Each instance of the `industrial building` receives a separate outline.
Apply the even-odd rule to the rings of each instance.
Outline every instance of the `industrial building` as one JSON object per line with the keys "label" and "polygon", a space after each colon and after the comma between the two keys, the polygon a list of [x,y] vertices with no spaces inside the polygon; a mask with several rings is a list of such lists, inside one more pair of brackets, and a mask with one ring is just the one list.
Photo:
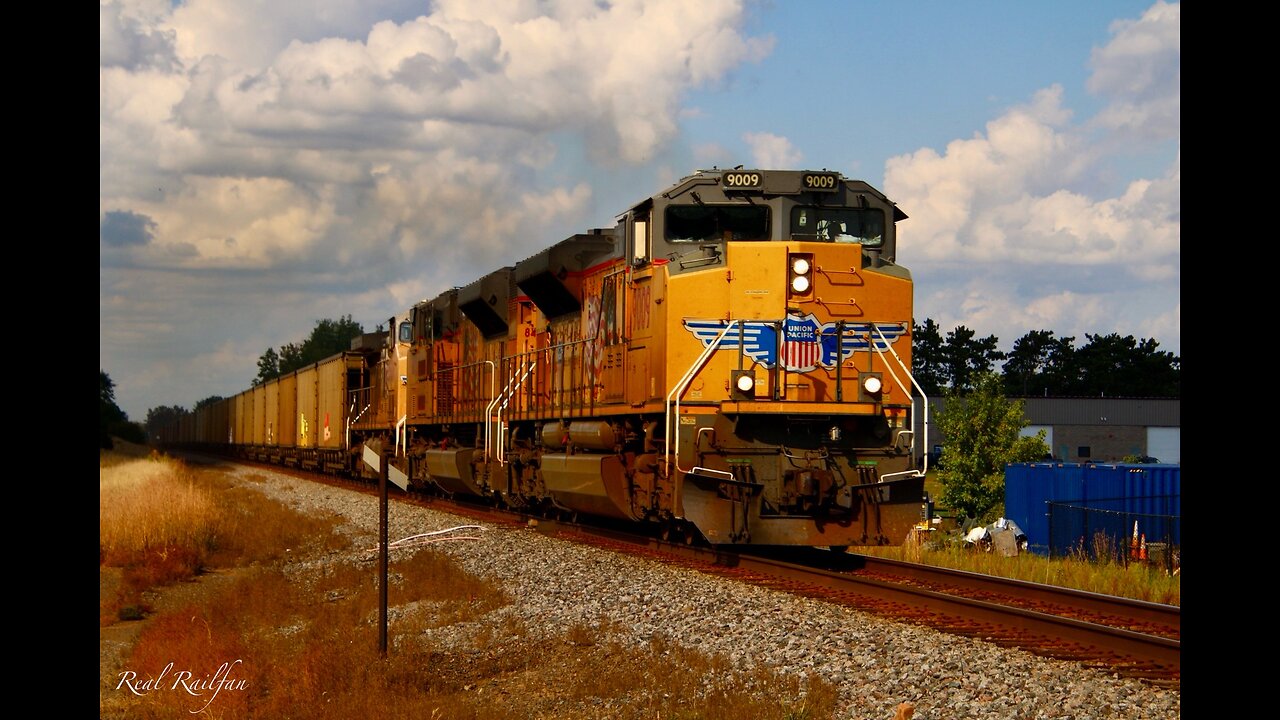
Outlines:
{"label": "industrial building", "polygon": [[[1162,463],[1180,463],[1180,398],[1092,398],[1014,397],[1009,400],[1023,402],[1024,415],[1029,424],[1022,433],[1031,436],[1042,430],[1046,431],[1045,440],[1054,459],[1065,462],[1086,462],[1113,463],[1132,456],[1155,459]],[[917,412],[914,431],[920,440],[916,447],[928,448],[933,458],[937,457],[946,441],[936,420],[945,407],[945,398],[931,396],[927,401],[929,422],[925,428],[925,413]]]}

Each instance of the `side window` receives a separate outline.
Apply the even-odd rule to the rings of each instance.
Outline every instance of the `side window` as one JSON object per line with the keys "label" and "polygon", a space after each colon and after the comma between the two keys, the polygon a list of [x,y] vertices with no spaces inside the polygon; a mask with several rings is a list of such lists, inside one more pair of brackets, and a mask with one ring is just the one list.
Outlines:
{"label": "side window", "polygon": [[636,215],[633,225],[633,261],[637,264],[643,263],[649,259],[650,250],[649,239],[649,230],[648,213]]}
{"label": "side window", "polygon": [[665,232],[666,239],[675,242],[694,242],[718,239],[716,235],[716,223],[713,209],[706,206],[672,206],[667,209],[666,215]]}
{"label": "side window", "polygon": [[769,208],[762,206],[673,205],[667,208],[665,215],[665,239],[672,242],[716,242],[734,240],[770,240]]}

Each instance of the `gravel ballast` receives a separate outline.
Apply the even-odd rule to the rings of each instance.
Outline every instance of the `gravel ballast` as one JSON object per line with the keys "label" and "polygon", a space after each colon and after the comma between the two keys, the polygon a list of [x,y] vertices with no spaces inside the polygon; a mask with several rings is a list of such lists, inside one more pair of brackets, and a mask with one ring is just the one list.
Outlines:
{"label": "gravel ballast", "polygon": [[[837,718],[888,720],[900,702],[913,703],[915,720],[1048,719],[1079,720],[1180,718],[1180,691],[1161,688],[1064,661],[1049,660],[1026,652],[887,620],[852,609],[697,572],[691,569],[547,537],[530,529],[488,524],[412,505],[392,503],[389,514],[389,540],[465,525],[479,524],[478,539],[433,544],[473,574],[502,584],[515,601],[485,621],[498,623],[510,612],[539,632],[560,634],[577,625],[608,625],[626,641],[647,646],[655,632],[707,653],[723,655],[742,668],[765,665],[783,673],[820,676],[837,687],[841,696]],[[353,536],[352,559],[367,560],[377,541],[378,501],[374,496],[254,468],[237,467],[231,475],[255,480],[246,484],[306,514],[332,512],[347,521],[341,530]],[[469,647],[477,623],[430,629],[432,643]],[[406,608],[391,608],[391,622]]]}

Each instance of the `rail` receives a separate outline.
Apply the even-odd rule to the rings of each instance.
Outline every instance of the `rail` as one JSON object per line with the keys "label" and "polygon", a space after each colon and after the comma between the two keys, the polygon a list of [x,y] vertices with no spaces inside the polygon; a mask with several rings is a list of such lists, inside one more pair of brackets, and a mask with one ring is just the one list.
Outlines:
{"label": "rail", "polygon": [[485,416],[484,442],[483,449],[484,457],[486,461],[490,458],[492,445],[491,440],[492,410],[497,401],[497,397],[495,393],[496,373],[496,366],[494,362],[489,360],[484,360],[480,363],[488,364],[490,369],[490,390],[489,394],[492,399],[486,407]]}
{"label": "rail", "polygon": [[508,393],[504,391],[506,397],[498,407],[496,420],[499,435],[496,450],[497,459],[500,465],[505,465],[506,427],[502,420],[502,412],[507,406],[515,392],[523,385],[524,381],[538,364],[534,360],[524,371]]}
{"label": "rail", "polygon": [[[923,419],[924,437],[923,442],[926,449],[928,448],[929,425],[927,396],[898,354],[894,351],[890,342],[880,330],[877,324],[872,323],[871,327],[878,336],[911,383],[920,394],[924,409]],[[928,455],[926,451],[921,469],[884,474],[880,478],[881,482],[887,478],[899,475],[923,475],[927,473]],[[904,386],[894,371],[886,359],[885,363],[886,369],[899,387]],[[869,342],[870,346],[884,359],[884,352],[876,342]],[[911,455],[915,457],[915,446],[914,429],[911,429]],[[916,400],[912,395],[912,418],[916,417]]]}
{"label": "rail", "polygon": [[[728,332],[742,321],[733,319],[725,327],[703,351],[683,375],[681,379],[666,397],[664,409],[664,438],[666,442],[663,459],[663,469],[665,477],[670,478],[673,456],[676,472],[689,472],[679,467],[677,452],[679,433],[679,421],[675,423],[674,434],[672,427],[672,412],[673,398],[675,414],[678,418],[680,410],[680,397],[709,357],[715,352]],[[680,483],[676,483],[673,495],[673,511],[678,512],[681,506]]]}
{"label": "rail", "polygon": [[[540,369],[525,383],[532,382],[536,390],[512,417],[534,417],[539,416],[567,418],[587,415],[595,405],[595,399],[588,394],[594,377],[589,366],[587,348],[596,338],[591,337],[560,342],[489,360],[479,360],[450,366],[447,371],[437,370],[430,382],[434,389],[438,419],[447,424],[477,423],[476,444],[483,448],[487,456],[493,457],[497,442],[492,429],[481,430],[493,422],[492,414],[507,396],[510,388],[494,387],[496,377],[507,377],[509,382],[531,363],[537,363]],[[490,392],[476,391],[471,396],[476,400],[464,400],[468,393],[460,391],[469,384],[479,387],[482,372],[490,372]]]}

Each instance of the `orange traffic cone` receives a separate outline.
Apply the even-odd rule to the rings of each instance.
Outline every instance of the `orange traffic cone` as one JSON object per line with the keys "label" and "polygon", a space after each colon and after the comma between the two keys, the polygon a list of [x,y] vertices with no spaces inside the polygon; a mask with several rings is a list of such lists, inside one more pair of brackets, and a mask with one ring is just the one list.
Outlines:
{"label": "orange traffic cone", "polygon": [[1130,541],[1129,554],[1130,559],[1137,559],[1139,549],[1138,545],[1139,541],[1138,523],[1135,519],[1133,534]]}
{"label": "orange traffic cone", "polygon": [[1144,561],[1148,561],[1148,553],[1147,544],[1145,538],[1145,532],[1141,536],[1139,554],[1139,560]]}

